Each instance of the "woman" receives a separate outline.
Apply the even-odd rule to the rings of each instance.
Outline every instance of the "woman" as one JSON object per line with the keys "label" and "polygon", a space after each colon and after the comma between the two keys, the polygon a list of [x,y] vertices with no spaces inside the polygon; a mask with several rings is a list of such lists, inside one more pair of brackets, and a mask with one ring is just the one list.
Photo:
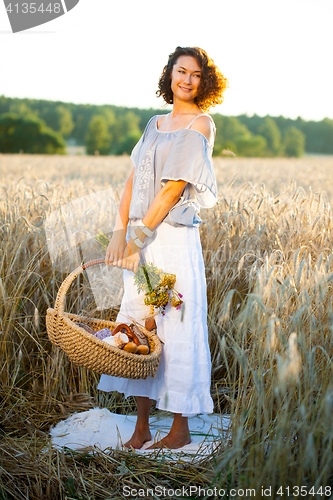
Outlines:
{"label": "woman", "polygon": [[217,189],[211,157],[215,134],[215,126],[211,117],[204,112],[211,107],[222,102],[222,95],[227,85],[227,81],[203,49],[195,47],[178,48],[170,55],[159,81],[158,96],[162,96],[166,103],[174,105],[171,114],[154,116],[148,123],[143,135],[130,156],[134,165],[125,185],[112,238],[107,249],[105,263],[123,267],[125,293],[117,320],[127,322],[132,318],[139,322],[149,314],[149,308],[143,304],[144,293],[138,295],[133,277],[140,261],[151,262],[165,272],[176,274],[175,289],[184,296],[185,312],[182,319],[180,312],[168,305],[164,316],[156,316],[157,333],[163,344],[161,360],[155,377],[142,380],[132,380],[102,375],[98,388],[104,391],[116,390],[128,396],[133,395],[137,397],[137,420],[134,434],[124,446],[138,449],[151,439],[149,427],[149,416],[152,399],[157,401],[156,407],[174,412],[174,421],[169,434],[152,447],[180,448],[191,442],[188,424],[188,416],[213,412],[213,403],[210,393],[210,380],[211,362],[208,342],[206,281],[199,232],[200,218],[198,214],[201,207],[212,207],[216,201]]}

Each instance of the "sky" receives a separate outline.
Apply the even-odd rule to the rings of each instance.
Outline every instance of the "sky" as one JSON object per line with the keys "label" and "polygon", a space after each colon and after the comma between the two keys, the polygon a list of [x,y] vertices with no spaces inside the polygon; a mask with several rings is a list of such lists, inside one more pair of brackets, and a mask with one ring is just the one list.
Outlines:
{"label": "sky", "polygon": [[306,120],[320,120],[326,117],[333,119],[333,86],[332,41],[333,0],[211,0],[182,2],[178,0],[80,0],[77,6],[56,20],[13,35],[3,1],[0,5],[0,96],[42,99],[77,103],[112,104],[119,106],[163,109],[163,101],[155,95],[159,77],[169,55],[178,46],[201,46],[215,62],[230,83],[224,95],[224,102],[210,111],[227,115],[252,114],[290,117],[294,119],[300,116]]}

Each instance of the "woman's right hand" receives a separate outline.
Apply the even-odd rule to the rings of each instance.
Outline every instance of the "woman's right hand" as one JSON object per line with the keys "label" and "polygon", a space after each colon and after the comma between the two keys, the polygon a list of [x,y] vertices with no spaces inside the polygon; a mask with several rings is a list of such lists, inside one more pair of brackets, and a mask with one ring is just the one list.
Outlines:
{"label": "woman's right hand", "polygon": [[113,235],[110,241],[106,251],[105,260],[105,265],[112,265],[120,267],[122,266],[123,255],[127,245],[125,233],[124,231],[114,231]]}

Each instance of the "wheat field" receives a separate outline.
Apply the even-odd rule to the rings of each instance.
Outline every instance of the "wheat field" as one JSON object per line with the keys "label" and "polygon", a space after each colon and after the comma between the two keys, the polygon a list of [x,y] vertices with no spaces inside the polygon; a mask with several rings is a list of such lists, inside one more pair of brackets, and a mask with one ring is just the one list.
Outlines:
{"label": "wheat field", "polygon": [[[152,488],[158,485],[174,488],[189,485],[223,488],[231,497],[233,489],[239,489],[238,499],[247,497],[239,492],[251,487],[261,499],[261,488],[271,488],[271,498],[284,498],[277,493],[302,487],[308,498],[332,498],[333,471],[333,379],[332,375],[333,333],[332,287],[333,283],[333,224],[330,204],[333,194],[333,157],[306,157],[302,159],[275,159],[216,158],[214,162],[220,200],[213,209],[202,211],[201,238],[206,269],[209,337],[212,359],[212,394],[215,405],[214,411],[231,415],[231,434],[220,441],[218,449],[204,461],[182,462],[165,462],[120,451],[109,453],[94,449],[80,453],[69,450],[57,451],[49,447],[48,428],[74,412],[100,406],[117,413],[135,413],[134,398],[125,401],[117,393],[106,395],[95,390],[99,375],[73,365],[48,339],[45,326],[46,309],[52,306],[64,275],[53,270],[47,249],[43,224],[49,214],[63,204],[111,186],[118,200],[131,166],[129,157],[88,157],[0,155],[0,346],[2,363],[0,369],[0,499],[119,499],[124,485]],[[94,311],[87,285],[78,281],[67,302],[68,311]],[[116,311],[103,311],[103,317],[113,317]]]}

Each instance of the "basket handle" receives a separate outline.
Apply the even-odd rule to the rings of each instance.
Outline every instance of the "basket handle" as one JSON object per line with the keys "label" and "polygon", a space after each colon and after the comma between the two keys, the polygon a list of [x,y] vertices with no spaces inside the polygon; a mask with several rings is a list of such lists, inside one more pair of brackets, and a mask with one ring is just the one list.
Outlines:
{"label": "basket handle", "polygon": [[58,291],[56,299],[54,308],[56,312],[61,316],[64,312],[64,308],[65,296],[70,286],[76,277],[86,269],[94,265],[105,263],[105,259],[98,259],[89,262],[78,267],[72,272],[66,278],[61,285]]}

